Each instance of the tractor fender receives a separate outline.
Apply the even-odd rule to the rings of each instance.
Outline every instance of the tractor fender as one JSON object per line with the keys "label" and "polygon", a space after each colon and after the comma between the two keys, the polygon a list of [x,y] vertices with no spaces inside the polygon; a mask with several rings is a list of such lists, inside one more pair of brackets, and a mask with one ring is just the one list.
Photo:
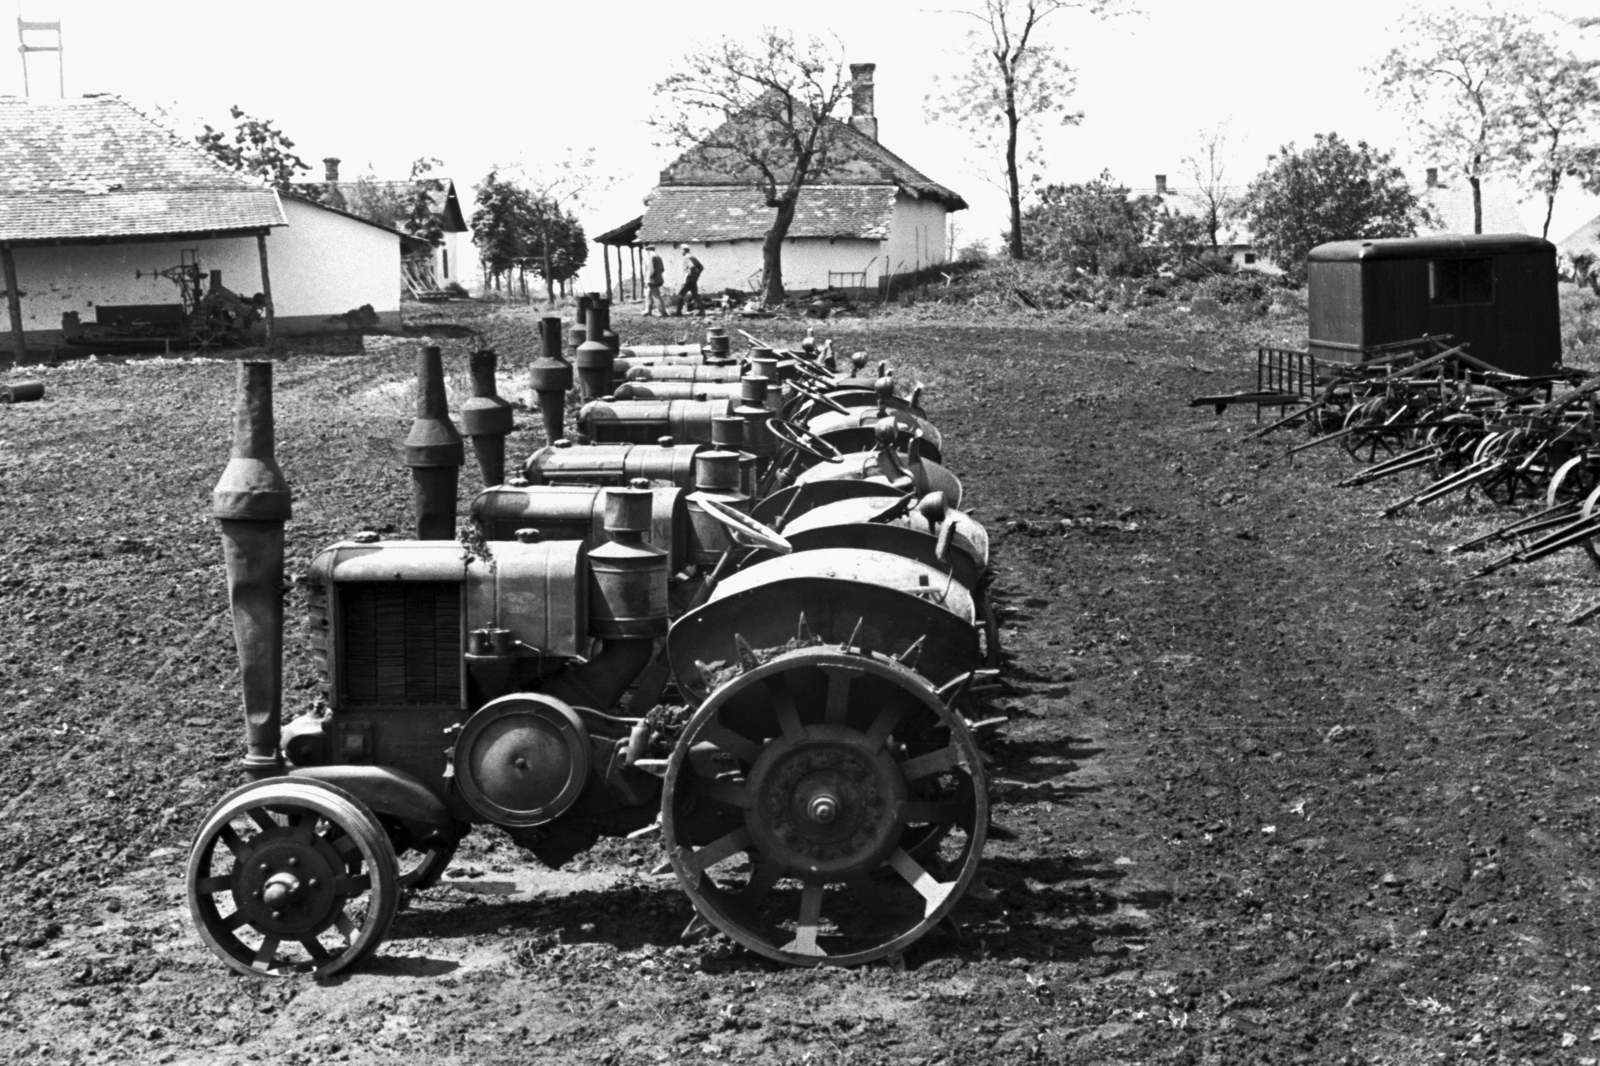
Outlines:
{"label": "tractor fender", "polygon": [[403,824],[417,840],[440,836],[453,840],[462,835],[444,802],[418,778],[401,770],[381,766],[344,764],[291,769],[289,777],[310,779],[336,786],[356,797],[375,814],[394,818]]}

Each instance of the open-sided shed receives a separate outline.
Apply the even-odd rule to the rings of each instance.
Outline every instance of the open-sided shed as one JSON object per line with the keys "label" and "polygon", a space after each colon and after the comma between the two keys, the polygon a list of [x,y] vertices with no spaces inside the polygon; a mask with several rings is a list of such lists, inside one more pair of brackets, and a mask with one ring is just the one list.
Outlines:
{"label": "open-sided shed", "polygon": [[1469,354],[1508,373],[1531,375],[1550,372],[1560,365],[1561,351],[1555,246],[1546,240],[1519,234],[1491,234],[1333,242],[1317,246],[1308,257],[1309,351],[1319,360],[1360,363],[1365,349],[1427,335],[1450,334],[1456,343],[1470,342]]}

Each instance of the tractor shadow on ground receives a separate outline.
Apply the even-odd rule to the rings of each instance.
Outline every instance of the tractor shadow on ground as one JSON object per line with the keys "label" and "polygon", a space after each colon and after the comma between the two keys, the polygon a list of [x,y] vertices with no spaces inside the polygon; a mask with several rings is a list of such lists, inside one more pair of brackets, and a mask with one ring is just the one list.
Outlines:
{"label": "tractor shadow on ground", "polygon": [[500,935],[528,937],[560,944],[605,943],[625,952],[651,945],[662,947],[678,945],[680,933],[693,915],[692,907],[672,880],[664,880],[660,887],[625,890],[589,890],[488,903],[482,897],[499,893],[465,892],[445,885],[413,899],[412,908],[397,914],[390,936],[394,938],[442,939]]}

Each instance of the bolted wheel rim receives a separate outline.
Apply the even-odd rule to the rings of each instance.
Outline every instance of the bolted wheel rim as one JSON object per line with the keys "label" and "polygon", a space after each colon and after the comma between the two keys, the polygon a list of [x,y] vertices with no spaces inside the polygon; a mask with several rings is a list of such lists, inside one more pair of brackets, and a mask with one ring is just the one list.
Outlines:
{"label": "bolted wheel rim", "polygon": [[395,913],[398,891],[395,859],[383,829],[368,810],[350,794],[321,782],[279,779],[251,783],[225,796],[202,825],[191,851],[186,880],[189,909],[203,942],[234,970],[247,975],[285,976],[299,972],[327,976],[347,968],[369,955],[382,939]]}
{"label": "bolted wheel rim", "polygon": [[889,658],[822,646],[783,653],[722,683],[694,715],[669,760],[663,800],[663,837],[674,871],[702,918],[753,951],[792,965],[859,964],[904,950],[951,912],[976,872],[989,818],[980,755],[960,713],[944,704],[927,680]]}

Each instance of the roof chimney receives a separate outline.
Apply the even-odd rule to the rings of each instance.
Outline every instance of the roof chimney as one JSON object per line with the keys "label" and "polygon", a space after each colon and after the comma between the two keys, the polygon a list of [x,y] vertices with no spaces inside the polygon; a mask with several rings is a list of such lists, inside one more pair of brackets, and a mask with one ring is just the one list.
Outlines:
{"label": "roof chimney", "polygon": [[874,78],[875,64],[871,63],[849,64],[852,80],[852,110],[850,125],[864,134],[874,142],[878,142],[878,123],[874,111]]}
{"label": "roof chimney", "polygon": [[1165,195],[1168,193],[1167,184],[1167,176],[1164,174],[1155,174],[1155,189],[1157,195]]}
{"label": "roof chimney", "polygon": [[1430,167],[1426,169],[1426,186],[1432,188],[1439,186],[1438,177],[1438,167]]}
{"label": "roof chimney", "polygon": [[341,161],[338,157],[325,157],[323,161],[325,169],[325,181],[330,182],[339,182],[339,165]]}

